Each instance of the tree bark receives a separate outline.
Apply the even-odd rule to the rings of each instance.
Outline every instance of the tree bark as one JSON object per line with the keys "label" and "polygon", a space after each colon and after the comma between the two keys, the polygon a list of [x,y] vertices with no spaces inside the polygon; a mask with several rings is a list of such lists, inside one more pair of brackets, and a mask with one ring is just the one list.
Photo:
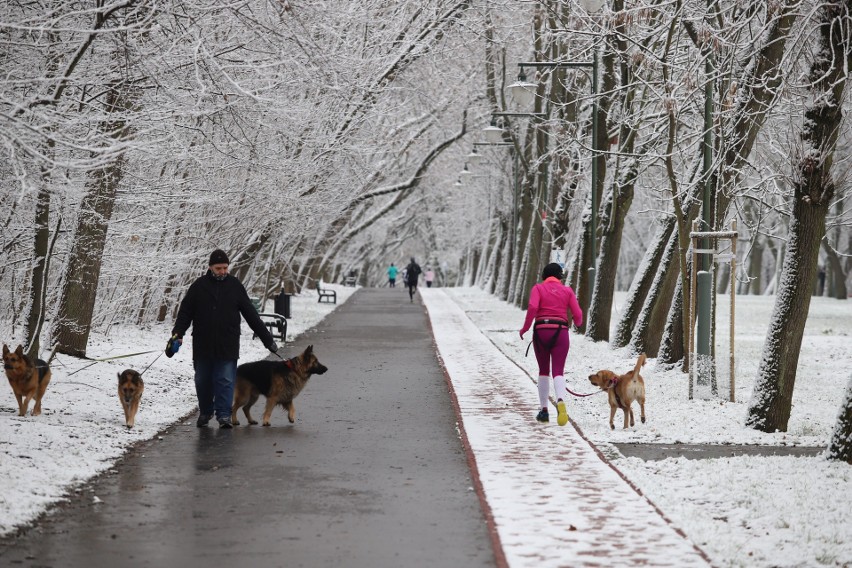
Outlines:
{"label": "tree bark", "polygon": [[[76,232],[70,253],[60,301],[59,312],[54,337],[58,352],[78,357],[85,357],[87,343],[91,327],[107,233],[113,210],[118,187],[123,175],[124,156],[122,152],[109,164],[92,172],[88,190],[81,203]],[[105,104],[108,115],[121,110],[127,105],[126,96],[114,85],[107,91]],[[124,120],[107,119],[100,125],[101,131],[110,134],[116,141],[125,138],[128,134]]]}
{"label": "tree bark", "polygon": [[678,279],[669,313],[667,319],[667,324],[662,336],[658,353],[658,365],[674,366],[678,361],[682,362],[681,371],[688,372],[688,359],[685,352],[684,331],[683,305],[684,295],[681,290],[682,280]]}
{"label": "tree bark", "polygon": [[657,357],[661,340],[671,305],[679,273],[679,258],[677,253],[678,243],[678,236],[673,230],[659,265],[652,287],[652,291],[647,297],[641,313],[634,329],[630,345],[632,350],[637,353],[644,352],[649,358]]}
{"label": "tree bark", "polygon": [[40,333],[44,320],[44,299],[47,283],[48,272],[47,267],[49,235],[50,195],[48,188],[49,173],[42,169],[42,183],[37,194],[34,243],[34,263],[31,273],[29,311],[26,320],[26,332],[27,354],[31,357],[37,357],[40,350]]}
{"label": "tree bark", "polygon": [[826,454],[827,458],[831,460],[841,460],[852,465],[852,376],[850,376],[845,395],[839,414],[838,420],[835,426]]}
{"label": "tree bark", "polygon": [[586,335],[593,341],[608,341],[613,299],[623,232],[626,217],[633,199],[635,181],[637,173],[636,165],[634,161],[623,182],[613,188],[613,193],[606,204],[604,214],[601,219],[602,233],[600,253],[594,293],[588,316],[589,323]]}
{"label": "tree bark", "polygon": [[846,285],[846,275],[843,270],[840,260],[837,254],[827,241],[823,240],[822,245],[826,255],[827,263],[829,267],[828,276],[831,280],[831,284],[829,288],[834,299],[845,300],[849,297]]}
{"label": "tree bark", "polygon": [[799,355],[811,298],[811,288],[817,271],[820,243],[825,234],[825,221],[835,190],[831,169],[840,126],[842,122],[842,104],[848,69],[852,66],[852,50],[847,49],[852,27],[847,17],[852,10],[852,0],[823,4],[819,10],[819,41],[810,72],[810,102],[805,114],[805,121],[801,136],[802,147],[794,165],[793,205],[785,264],[746,421],[747,426],[766,432],[786,431],[791,411]]}
{"label": "tree bark", "polygon": [[640,266],[635,275],[628,293],[628,299],[623,310],[621,318],[616,327],[615,335],[611,343],[614,348],[620,348],[629,344],[633,335],[634,328],[643,308],[647,296],[653,285],[661,260],[673,233],[675,225],[674,217],[669,216],[663,219],[662,223],[646,253]]}
{"label": "tree bark", "polygon": [[762,269],[764,248],[758,237],[756,238],[749,255],[749,267],[748,274],[749,278],[748,291],[749,295],[760,295],[762,288]]}

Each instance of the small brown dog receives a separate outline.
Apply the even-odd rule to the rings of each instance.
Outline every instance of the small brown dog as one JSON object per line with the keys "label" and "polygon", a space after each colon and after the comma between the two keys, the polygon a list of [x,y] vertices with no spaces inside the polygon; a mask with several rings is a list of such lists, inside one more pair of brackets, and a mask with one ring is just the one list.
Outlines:
{"label": "small brown dog", "polygon": [[131,369],[127,369],[118,374],[118,393],[125,416],[127,428],[132,428],[135,423],[135,419],[144,389],[144,382],[140,373]]}
{"label": "small brown dog", "polygon": [[33,360],[25,354],[20,344],[13,353],[5,343],[3,349],[3,360],[5,372],[17,400],[19,408],[19,416],[25,416],[31,400],[35,399],[35,405],[32,411],[32,416],[39,416],[42,411],[41,402],[51,377],[51,372],[47,362],[39,359]]}
{"label": "small brown dog", "polygon": [[237,413],[241,407],[250,425],[257,424],[250,414],[251,407],[258,399],[261,393],[267,398],[262,421],[263,426],[270,426],[271,412],[278,403],[288,412],[289,423],[295,423],[295,408],[292,400],[299,394],[313,374],[322,375],[328,368],[321,364],[314,353],[312,344],[301,354],[285,361],[264,360],[242,364],[237,367],[235,391],[231,417],[234,425],[239,425]]}
{"label": "small brown dog", "polygon": [[624,413],[624,429],[635,425],[633,413],[631,406],[634,401],[638,401],[641,411],[641,422],[645,424],[645,388],[644,381],[639,372],[640,368],[645,364],[646,356],[643,352],[639,357],[633,371],[618,376],[610,370],[601,370],[589,377],[590,382],[608,393],[610,409],[610,427],[614,430],[614,418],[616,411],[620,408]]}

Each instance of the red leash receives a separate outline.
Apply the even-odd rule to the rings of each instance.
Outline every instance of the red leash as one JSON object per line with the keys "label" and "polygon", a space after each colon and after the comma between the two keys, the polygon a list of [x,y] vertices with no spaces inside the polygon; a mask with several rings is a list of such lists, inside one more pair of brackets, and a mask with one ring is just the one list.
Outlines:
{"label": "red leash", "polygon": [[591,393],[583,394],[576,393],[572,391],[566,387],[566,391],[570,394],[576,397],[585,397],[600,393],[601,392],[605,392],[613,388],[617,383],[617,378],[611,381],[610,386],[605,389],[603,389]]}

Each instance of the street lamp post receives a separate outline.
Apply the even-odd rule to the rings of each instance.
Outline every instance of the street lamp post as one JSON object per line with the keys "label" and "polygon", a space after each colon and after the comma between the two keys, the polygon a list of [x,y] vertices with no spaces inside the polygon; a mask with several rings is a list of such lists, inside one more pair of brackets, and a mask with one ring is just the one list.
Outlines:
{"label": "street lamp post", "polygon": [[[498,130],[497,135],[499,138],[492,136],[492,140],[495,139],[499,141],[478,142],[474,142],[471,154],[476,153],[476,146],[495,147],[508,147],[513,157],[512,173],[513,175],[512,210],[511,243],[510,250],[511,256],[509,260],[509,266],[513,262],[514,256],[514,247],[516,246],[518,214],[517,208],[518,190],[519,183],[518,178],[518,154],[512,142],[502,142],[502,129],[496,126],[496,122],[492,120],[492,125],[485,128],[487,138],[490,128]],[[471,159],[469,154],[468,159]]]}
{"label": "street lamp post", "polygon": [[[492,118],[491,125],[484,130],[486,135],[491,140],[503,140],[503,136],[504,130],[496,126],[496,117],[510,117],[531,118],[535,120],[542,120],[547,117],[547,113],[525,112],[492,112]],[[512,259],[516,258],[516,253],[520,252],[516,234],[518,221],[518,201],[520,191],[518,169],[519,153],[512,143],[514,162],[513,164],[515,188],[513,200],[513,229],[512,252]],[[542,219],[542,242],[544,231],[544,222]]]}
{"label": "street lamp post", "polygon": [[[555,69],[584,69],[588,68],[592,69],[591,92],[593,97],[592,118],[592,145],[591,190],[590,250],[591,254],[591,265],[588,269],[589,298],[591,299],[594,288],[596,269],[596,242],[597,220],[597,188],[598,184],[600,151],[598,130],[599,126],[598,78],[599,72],[598,59],[596,55],[591,61],[547,62],[522,62],[517,64],[521,70],[518,82],[512,84],[508,88],[512,89],[512,96],[516,101],[528,100],[528,105],[533,100],[524,98],[531,93],[534,95],[534,90],[530,90],[531,83],[525,83],[524,67]],[[524,81],[520,81],[522,76]]]}

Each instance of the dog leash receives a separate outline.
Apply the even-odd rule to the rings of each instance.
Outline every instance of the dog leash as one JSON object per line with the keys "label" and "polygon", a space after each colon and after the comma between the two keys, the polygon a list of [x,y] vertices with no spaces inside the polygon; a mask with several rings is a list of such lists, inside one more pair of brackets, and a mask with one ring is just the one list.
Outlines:
{"label": "dog leash", "polygon": [[581,393],[576,393],[566,387],[566,391],[570,394],[576,397],[586,397],[603,392],[613,387],[611,387],[590,393],[580,394]]}
{"label": "dog leash", "polygon": [[162,351],[161,351],[157,357],[141,372],[139,373],[141,377],[159,358],[166,352]]}
{"label": "dog leash", "polygon": [[149,351],[139,352],[116,356],[97,359],[91,359],[92,362],[87,365],[68,374],[67,376],[71,376],[81,371],[89,368],[100,362],[102,362],[129,357],[156,352],[156,350],[151,350]]}

